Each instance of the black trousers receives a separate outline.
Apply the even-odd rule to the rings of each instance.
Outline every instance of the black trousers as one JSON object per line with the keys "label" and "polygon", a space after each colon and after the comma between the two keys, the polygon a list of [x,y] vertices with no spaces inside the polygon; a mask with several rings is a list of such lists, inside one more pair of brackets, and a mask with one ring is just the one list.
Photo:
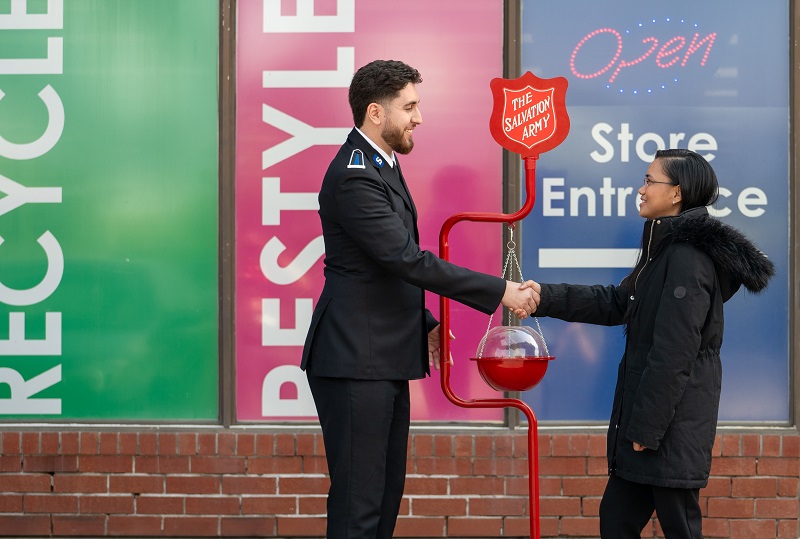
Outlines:
{"label": "black trousers", "polygon": [[641,537],[641,532],[650,520],[655,511],[666,539],[702,539],[702,517],[699,502],[699,489],[666,488],[630,482],[611,474],[600,505],[600,531],[602,539],[637,539]]}
{"label": "black trousers", "polygon": [[308,375],[308,380],[320,420],[331,482],[327,502],[327,539],[388,539],[392,537],[404,489],[410,417],[409,385],[407,381],[380,381],[327,378]]}

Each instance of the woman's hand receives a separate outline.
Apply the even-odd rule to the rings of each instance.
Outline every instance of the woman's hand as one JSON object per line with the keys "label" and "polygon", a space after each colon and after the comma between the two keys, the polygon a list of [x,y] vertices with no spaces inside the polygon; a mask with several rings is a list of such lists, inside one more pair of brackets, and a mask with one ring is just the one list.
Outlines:
{"label": "woman's hand", "polygon": [[[527,280],[522,283],[521,288],[524,289],[528,288],[532,288],[537,296],[540,296],[541,292],[541,286],[538,282],[531,280]],[[537,303],[538,306],[538,300]]]}

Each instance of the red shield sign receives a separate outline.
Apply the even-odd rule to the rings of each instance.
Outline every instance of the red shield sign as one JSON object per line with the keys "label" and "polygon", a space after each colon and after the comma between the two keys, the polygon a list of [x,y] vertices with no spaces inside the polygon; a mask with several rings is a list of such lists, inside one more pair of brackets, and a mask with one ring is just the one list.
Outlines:
{"label": "red shield sign", "polygon": [[565,96],[568,82],[565,78],[541,79],[535,76],[530,72],[526,72],[522,77],[512,80],[496,78],[490,84],[494,99],[494,107],[490,122],[490,130],[494,138],[500,145],[525,157],[534,157],[557,146],[567,137],[570,124],[565,105]]}

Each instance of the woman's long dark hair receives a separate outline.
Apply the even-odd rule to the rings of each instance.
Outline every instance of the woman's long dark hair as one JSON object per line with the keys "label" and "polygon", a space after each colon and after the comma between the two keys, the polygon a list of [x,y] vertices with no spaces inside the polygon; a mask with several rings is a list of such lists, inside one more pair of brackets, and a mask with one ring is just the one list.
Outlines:
{"label": "woman's long dark hair", "polygon": [[[706,159],[695,152],[687,149],[667,149],[656,151],[655,160],[659,161],[663,172],[674,184],[680,186],[681,198],[681,212],[700,207],[709,206],[717,201],[719,186],[715,172]],[[626,288],[628,294],[632,294],[635,277],[642,268],[645,255],[644,245],[640,245],[640,254],[639,259],[634,267],[620,284]],[[628,322],[630,311],[625,315],[626,323]]]}
{"label": "woman's long dark hair", "polygon": [[695,152],[685,149],[668,149],[656,151],[655,159],[660,161],[663,172],[674,184],[680,186],[681,194],[681,212],[699,207],[708,206],[716,202],[718,198],[718,181],[714,170],[704,158]]}

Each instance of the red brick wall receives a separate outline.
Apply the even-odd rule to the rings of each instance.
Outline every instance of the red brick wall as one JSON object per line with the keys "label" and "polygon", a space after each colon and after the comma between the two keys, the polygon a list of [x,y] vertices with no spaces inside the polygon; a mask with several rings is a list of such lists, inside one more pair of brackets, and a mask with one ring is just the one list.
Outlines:
{"label": "red brick wall", "polygon": [[[295,537],[324,535],[325,496],[328,483],[321,436],[316,433],[301,433],[200,429],[179,431],[0,431],[0,535],[31,536],[230,536]],[[452,433],[412,432],[407,487],[397,531],[397,537],[521,537],[529,535],[527,432],[499,430]],[[710,485],[701,492],[706,537],[740,539],[799,538],[800,440],[797,431],[787,429],[775,434],[723,433],[717,437]],[[549,433],[542,428],[539,438],[541,537],[598,537],[598,505],[606,481],[605,436],[593,433]],[[645,532],[644,537],[660,535],[655,521]]]}

